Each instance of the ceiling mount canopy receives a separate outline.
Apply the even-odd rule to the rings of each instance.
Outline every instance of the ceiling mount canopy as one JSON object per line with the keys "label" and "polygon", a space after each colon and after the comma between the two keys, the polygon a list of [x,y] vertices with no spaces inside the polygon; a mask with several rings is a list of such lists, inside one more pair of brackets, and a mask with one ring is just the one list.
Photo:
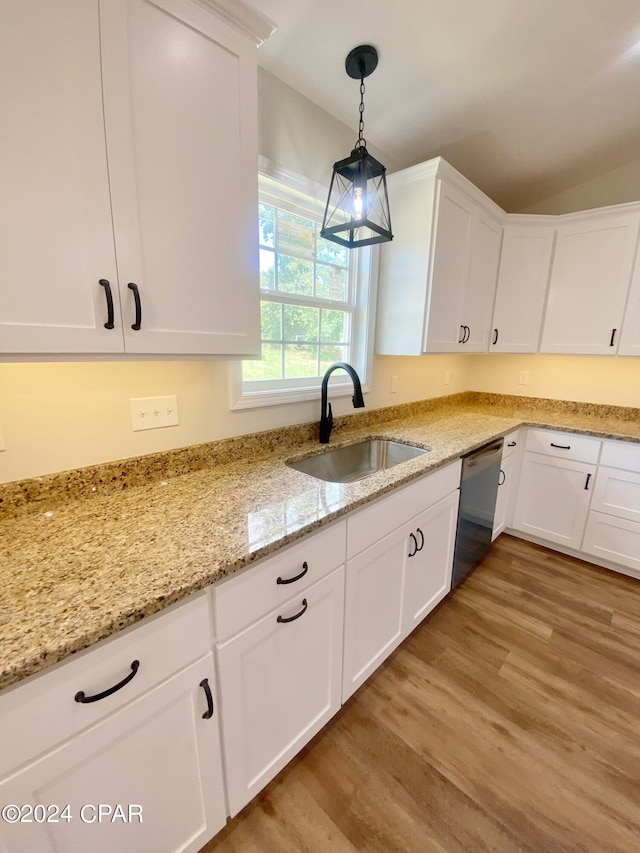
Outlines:
{"label": "ceiling mount canopy", "polygon": [[370,45],[361,45],[350,51],[345,61],[345,68],[349,77],[360,80],[359,135],[350,156],[334,164],[330,187],[320,236],[339,244],[352,248],[390,241],[392,237],[385,167],[367,151],[364,135],[364,79],[374,71],[378,63],[377,49]]}

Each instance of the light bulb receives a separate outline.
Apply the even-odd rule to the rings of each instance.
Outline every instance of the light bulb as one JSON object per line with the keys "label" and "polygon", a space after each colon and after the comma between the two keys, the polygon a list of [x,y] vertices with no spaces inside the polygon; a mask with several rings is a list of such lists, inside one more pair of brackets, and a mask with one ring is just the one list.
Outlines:
{"label": "light bulb", "polygon": [[356,219],[361,219],[363,211],[363,192],[361,187],[354,187],[354,193],[353,204],[354,214]]}

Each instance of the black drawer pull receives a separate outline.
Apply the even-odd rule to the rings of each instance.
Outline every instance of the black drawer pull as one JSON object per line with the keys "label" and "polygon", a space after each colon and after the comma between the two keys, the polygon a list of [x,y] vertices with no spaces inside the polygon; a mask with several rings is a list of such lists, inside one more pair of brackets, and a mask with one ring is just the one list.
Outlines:
{"label": "black drawer pull", "polygon": [[587,475],[585,484],[584,489],[587,490],[588,490],[591,477],[592,476],[591,473],[588,473]]}
{"label": "black drawer pull", "polygon": [[500,469],[500,477],[498,482],[498,486],[502,486],[504,483],[506,479],[506,475],[504,471],[505,470]]}
{"label": "black drawer pull", "polygon": [[284,617],[278,614],[277,621],[279,623],[289,623],[298,619],[306,612],[308,606],[306,598],[302,602],[303,607],[300,612],[291,617]]}
{"label": "black drawer pull", "polygon": [[141,328],[141,303],[139,291],[137,284],[131,282],[126,286],[133,291],[135,306],[135,322],[131,325],[132,330],[139,331]]}
{"label": "black drawer pull", "polygon": [[301,579],[308,571],[308,564],[305,560],[302,565],[303,565],[303,571],[297,575],[293,577],[288,579],[284,579],[279,576],[276,582],[279,585],[284,585],[293,583]]}
{"label": "black drawer pull", "polygon": [[76,702],[83,703],[90,703],[99,701],[111,695],[121,689],[133,679],[139,668],[140,664],[138,660],[134,660],[131,664],[131,673],[124,678],[121,682],[102,692],[91,696],[86,696],[83,690],[76,693],[74,698]]}
{"label": "black drawer pull", "polygon": [[507,446],[510,447],[514,447],[518,444],[517,443],[516,441],[510,441],[512,442],[508,442]]}
{"label": "black drawer pull", "polygon": [[494,330],[494,338],[492,342],[493,345],[496,345],[498,341],[498,334],[499,336],[498,330],[496,327]]}
{"label": "black drawer pull", "polygon": [[409,559],[415,556],[418,551],[417,540],[413,532],[409,534],[412,541],[413,539],[413,549],[408,555]]}
{"label": "black drawer pull", "polygon": [[422,550],[424,546],[425,541],[423,531],[419,528],[418,527],[416,532],[420,535],[421,539],[421,543],[419,547],[417,549],[418,552]]}
{"label": "black drawer pull", "polygon": [[571,445],[560,445],[552,442],[551,441],[550,446],[555,448],[558,449],[570,450],[571,449]]}
{"label": "black drawer pull", "polygon": [[104,325],[104,328],[110,330],[114,328],[114,307],[110,282],[105,279],[101,279],[98,284],[105,288],[105,294],[107,305],[107,321]]}
{"label": "black drawer pull", "polygon": [[470,328],[469,326],[465,326],[466,331],[466,335],[463,341],[463,343],[467,343],[470,337]]}
{"label": "black drawer pull", "polygon": [[458,339],[458,343],[464,343],[465,341],[466,329],[468,328],[464,325],[461,325],[460,327],[462,334],[460,338]]}
{"label": "black drawer pull", "polygon": [[198,684],[204,690],[207,701],[207,710],[202,715],[202,719],[209,719],[213,716],[214,710],[214,706],[213,699],[210,687],[207,678],[205,678]]}
{"label": "black drawer pull", "polygon": [[617,330],[615,327],[612,331],[610,341],[610,347],[613,347],[614,345],[615,336],[617,331]]}

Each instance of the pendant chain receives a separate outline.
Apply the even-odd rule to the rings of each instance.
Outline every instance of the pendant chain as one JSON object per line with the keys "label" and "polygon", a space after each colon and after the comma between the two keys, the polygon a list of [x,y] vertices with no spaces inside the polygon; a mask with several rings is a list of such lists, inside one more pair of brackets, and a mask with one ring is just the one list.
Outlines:
{"label": "pendant chain", "polygon": [[364,78],[362,75],[360,82],[360,93],[359,116],[359,135],[355,147],[358,148],[366,148],[366,141],[363,136],[364,126],[364,97],[365,89]]}

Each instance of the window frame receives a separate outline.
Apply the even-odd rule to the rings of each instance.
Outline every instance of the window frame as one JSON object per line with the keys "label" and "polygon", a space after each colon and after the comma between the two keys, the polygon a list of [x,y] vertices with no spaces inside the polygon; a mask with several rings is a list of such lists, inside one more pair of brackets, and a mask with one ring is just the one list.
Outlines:
{"label": "window frame", "polygon": [[[351,353],[350,360],[360,377],[364,394],[370,390],[373,361],[373,353],[379,246],[349,250],[349,286],[352,305]],[[260,185],[259,201],[321,222],[328,189],[292,172],[279,168],[260,157],[259,181]],[[257,381],[250,384],[242,381],[242,361],[230,362],[230,409],[235,410],[319,399],[322,377],[312,377]],[[281,301],[290,304],[316,305],[341,311],[344,301],[334,302],[314,297],[297,298],[294,294],[276,293],[273,302]],[[354,394],[350,377],[343,371],[335,371],[330,380],[332,396],[345,396]],[[260,301],[269,294],[260,290]]]}

